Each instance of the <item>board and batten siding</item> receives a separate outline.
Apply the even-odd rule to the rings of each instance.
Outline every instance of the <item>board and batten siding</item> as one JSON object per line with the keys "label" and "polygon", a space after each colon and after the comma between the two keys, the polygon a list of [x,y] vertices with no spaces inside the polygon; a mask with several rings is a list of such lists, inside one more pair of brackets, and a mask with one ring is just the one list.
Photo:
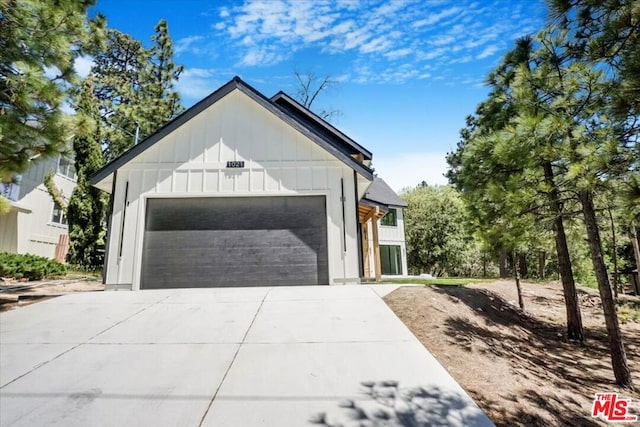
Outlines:
{"label": "board and batten siding", "polygon": [[[354,174],[353,170],[240,91],[234,90],[120,168],[117,173],[109,240],[109,256],[106,268],[106,285],[119,284],[139,290],[146,200],[152,197],[213,197],[295,195],[326,195],[329,260],[329,279],[331,284],[358,281],[359,275]],[[344,195],[346,249],[343,240],[341,178],[344,188]],[[227,161],[244,161],[244,168],[226,168]],[[367,181],[360,177],[358,192],[362,194],[366,189]],[[125,190],[128,194],[125,210]]]}
{"label": "board and batten siding", "polygon": [[[378,222],[378,227],[379,245],[392,245],[401,247],[402,270],[404,275],[408,275],[407,257],[405,237],[404,216],[404,209],[399,207],[396,208],[397,218],[397,226],[386,226],[381,224],[381,218]],[[371,265],[371,271],[373,271],[375,267],[373,264],[373,245],[369,245],[369,258]],[[368,227],[368,231],[369,241],[373,241],[373,236],[371,227]]]}

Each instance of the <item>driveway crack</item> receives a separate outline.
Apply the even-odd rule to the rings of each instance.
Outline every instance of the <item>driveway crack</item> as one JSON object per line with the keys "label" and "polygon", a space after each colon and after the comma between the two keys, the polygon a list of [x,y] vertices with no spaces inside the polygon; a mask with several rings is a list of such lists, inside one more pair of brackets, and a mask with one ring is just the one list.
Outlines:
{"label": "driveway crack", "polygon": [[246,338],[254,323],[265,301],[272,289],[271,287],[264,296],[249,325],[243,336],[241,341],[237,348],[229,365],[226,370],[207,407],[200,421],[199,426],[200,427],[202,426],[219,392],[227,377],[229,372],[234,364],[238,354],[242,346],[245,342]]}

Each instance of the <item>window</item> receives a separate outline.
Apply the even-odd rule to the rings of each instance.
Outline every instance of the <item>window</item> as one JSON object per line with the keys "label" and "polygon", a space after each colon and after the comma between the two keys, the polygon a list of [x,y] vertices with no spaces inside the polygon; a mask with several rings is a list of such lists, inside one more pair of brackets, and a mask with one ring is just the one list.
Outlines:
{"label": "window", "polygon": [[61,156],[58,163],[57,173],[73,180],[75,180],[77,177],[73,159],[68,159]]}
{"label": "window", "polygon": [[63,210],[55,203],[54,202],[53,210],[51,218],[51,222],[55,224],[66,225],[67,225],[67,219],[65,214]]}
{"label": "window", "polygon": [[401,246],[395,245],[380,245],[381,271],[383,275],[402,275],[402,267]]}
{"label": "window", "polygon": [[381,221],[381,225],[386,226],[397,226],[397,212],[395,208],[390,208],[388,212],[382,217]]}

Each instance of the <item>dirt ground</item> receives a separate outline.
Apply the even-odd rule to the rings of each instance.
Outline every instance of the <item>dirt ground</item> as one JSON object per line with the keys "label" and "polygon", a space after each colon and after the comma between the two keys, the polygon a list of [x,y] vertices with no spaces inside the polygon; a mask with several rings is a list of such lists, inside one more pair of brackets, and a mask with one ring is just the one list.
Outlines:
{"label": "dirt ground", "polygon": [[586,426],[609,425],[601,419],[591,418],[591,409],[595,392],[618,391],[623,398],[633,399],[628,414],[640,416],[640,323],[621,324],[628,361],[637,392],[621,390],[614,384],[599,297],[596,289],[580,288],[579,292],[586,342],[582,345],[566,341],[565,322],[566,317],[561,285],[557,283],[547,284],[522,283],[526,312],[522,313],[518,308],[514,281],[497,281],[459,287],[453,286],[403,287],[384,298],[390,307],[498,426],[554,426],[567,425]]}
{"label": "dirt ground", "polygon": [[0,285],[0,312],[6,311],[54,297],[76,292],[99,291],[104,290],[104,286],[101,281],[96,279],[86,280],[83,277],[78,279],[68,279],[33,282],[25,282],[4,280]]}

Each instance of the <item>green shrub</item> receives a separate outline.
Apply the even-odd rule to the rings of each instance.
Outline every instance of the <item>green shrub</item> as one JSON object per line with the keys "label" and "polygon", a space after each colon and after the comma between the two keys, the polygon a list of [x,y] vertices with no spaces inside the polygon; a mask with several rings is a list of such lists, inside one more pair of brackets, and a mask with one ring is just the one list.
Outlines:
{"label": "green shrub", "polygon": [[619,322],[624,324],[631,322],[636,323],[640,323],[640,304],[626,303],[617,306]]}
{"label": "green shrub", "polygon": [[66,266],[54,260],[30,254],[20,254],[0,252],[0,277],[20,279],[37,280],[62,276],[66,274],[67,270]]}

